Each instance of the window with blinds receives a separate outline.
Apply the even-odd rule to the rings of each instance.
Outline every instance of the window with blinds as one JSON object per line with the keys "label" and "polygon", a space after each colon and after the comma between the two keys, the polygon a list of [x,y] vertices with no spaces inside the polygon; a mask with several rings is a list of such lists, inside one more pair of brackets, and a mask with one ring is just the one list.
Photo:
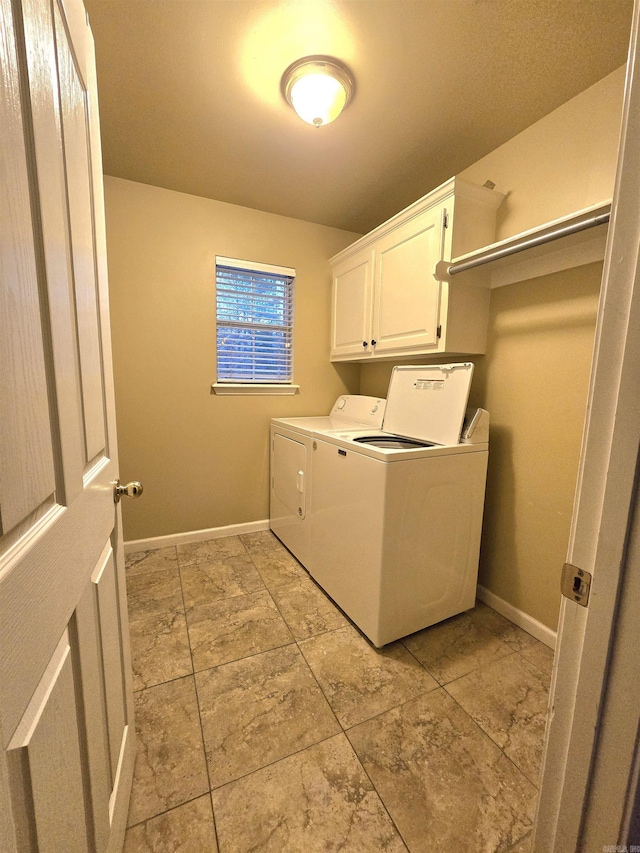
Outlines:
{"label": "window with blinds", "polygon": [[287,384],[292,382],[293,366],[293,288],[296,270],[226,258],[216,257],[217,348],[217,382],[222,383],[261,384]]}

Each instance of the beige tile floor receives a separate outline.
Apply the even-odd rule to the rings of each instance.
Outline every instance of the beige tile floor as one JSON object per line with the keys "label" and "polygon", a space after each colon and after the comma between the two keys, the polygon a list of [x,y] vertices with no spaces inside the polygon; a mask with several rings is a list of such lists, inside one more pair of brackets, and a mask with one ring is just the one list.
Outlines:
{"label": "beige tile floor", "polygon": [[273,535],[265,532],[131,554],[126,558],[138,748],[124,853],[238,853],[268,851],[275,853],[356,853],[457,851],[475,853],[527,853],[530,845],[552,661],[552,651],[484,604],[379,650],[370,645]]}

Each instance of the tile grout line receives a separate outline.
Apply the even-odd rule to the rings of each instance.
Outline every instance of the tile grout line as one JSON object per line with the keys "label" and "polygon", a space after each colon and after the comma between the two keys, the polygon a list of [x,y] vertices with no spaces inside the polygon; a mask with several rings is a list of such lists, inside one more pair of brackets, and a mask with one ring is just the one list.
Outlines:
{"label": "tile grout line", "polygon": [[[269,593],[280,616],[287,626],[293,638],[293,642],[301,658],[304,662],[317,686],[337,724],[343,732],[344,730],[336,715],[334,710],[325,693],[318,681],[305,656],[299,645],[299,640],[294,636],[291,628],[281,611],[279,606],[271,594],[269,589]],[[259,568],[254,564],[254,565],[259,574]],[[328,631],[324,633],[332,633]]]}
{"label": "tile grout line", "polygon": [[510,763],[526,781],[534,787],[536,791],[536,804],[539,794],[539,786],[531,781],[527,775],[504,751],[496,741],[492,738],[490,734],[483,729],[457,700],[454,696],[452,696],[443,686],[443,688],[447,694],[471,721],[485,737],[487,737],[491,742]]}
{"label": "tile grout line", "polygon": [[[185,607],[185,620],[187,624],[187,628],[190,652],[192,657],[192,664],[198,711],[199,720],[205,758],[209,788],[209,800],[211,805],[216,843],[220,851],[220,845],[213,801],[213,794],[214,790],[218,790],[225,786],[219,786],[214,789],[211,786],[211,781],[205,743],[200,701],[197,685],[197,681],[195,677],[196,672],[193,663],[193,656],[191,648],[191,642],[189,630],[189,623],[186,617],[186,604]],[[274,648],[284,648],[297,643],[288,624],[282,615],[260,571],[254,561],[251,553],[242,539],[238,537],[241,544],[244,550],[261,580],[278,613],[289,631],[292,639],[292,643],[286,643],[281,646],[277,646]],[[229,661],[224,663],[231,663],[246,659],[248,657],[253,657],[261,653],[257,652],[254,654],[236,659],[236,661]],[[180,572],[180,583],[184,601],[184,593],[182,587],[182,576]],[[218,667],[211,667],[208,669],[214,669]],[[223,666],[226,664],[220,664],[217,666]],[[271,651],[275,649],[270,649],[266,651]],[[246,777],[251,774],[245,774]],[[180,569],[179,558],[178,563]]]}
{"label": "tile grout line", "polygon": [[408,648],[404,642],[405,638],[401,638],[400,642],[403,647],[416,661],[434,680],[440,688],[442,686],[439,681],[436,677],[418,657]]}
{"label": "tile grout line", "polygon": [[[333,709],[322,687],[318,681],[305,656],[304,653],[300,647],[300,643],[314,638],[317,636],[324,636],[346,627],[347,626],[341,626],[323,631],[319,633],[300,639],[295,636],[291,627],[287,621],[278,603],[275,599],[270,589],[267,586],[267,589],[281,618],[282,618],[291,634],[293,639],[293,644],[295,644],[304,662],[309,670],[321,693],[328,705],[336,721],[343,731],[344,730]],[[308,570],[300,563],[304,571],[308,574]],[[324,596],[327,594],[316,584]],[[254,564],[257,572],[260,574],[260,569]],[[295,581],[292,581],[291,586],[295,585]],[[310,575],[309,578],[315,584]],[[249,557],[253,560],[250,553]],[[288,549],[286,553],[290,553]],[[285,584],[280,586],[286,586]]]}
{"label": "tile grout line", "polygon": [[[533,785],[539,796],[539,785],[533,782],[521,768],[506,753],[503,749],[473,718],[447,689],[448,686],[472,674],[477,673],[514,655],[518,655],[526,660],[519,650],[512,647],[505,643],[511,652],[494,661],[479,666],[474,669],[455,678],[441,684],[438,680],[418,658],[402,643],[409,653],[413,655],[416,659],[424,668],[438,683],[439,688],[443,689],[446,693],[461,709],[478,728],[500,751],[505,757],[529,783]],[[497,639],[503,642],[494,632],[486,628],[484,629]],[[540,669],[533,664],[536,669]]]}
{"label": "tile grout line", "polygon": [[533,826],[532,829],[528,831],[518,838],[507,852],[508,853],[516,846],[517,846],[523,841],[530,837],[533,842]]}
{"label": "tile grout line", "polygon": [[[384,810],[407,850],[408,846],[391,815],[383,798],[366,770],[349,737],[349,732],[356,728],[439,690],[444,691],[454,702],[482,735],[486,736],[489,740],[509,762],[533,787],[538,797],[538,788],[496,742],[474,719],[448,691],[446,687],[474,673],[477,673],[498,662],[494,661],[476,667],[469,672],[441,684],[428,668],[404,643],[404,638],[400,639],[401,646],[435,682],[435,686],[397,704],[351,726],[344,726],[338,718],[326,694],[304,654],[300,644],[342,630],[347,626],[337,626],[300,639],[294,636],[293,632],[271,590],[267,585],[246,544],[240,539],[243,549],[260,578],[278,614],[291,634],[291,641],[264,651],[269,652],[295,644],[297,651],[304,661],[340,730],[296,751],[277,759],[214,788],[211,787],[211,777],[209,771],[200,700],[198,691],[188,619],[186,617],[186,604],[182,578],[182,569],[196,568],[200,563],[190,563],[183,567],[178,557],[176,545],[174,546],[178,568],[178,574],[192,670],[189,674],[175,677],[154,685],[148,685],[135,692],[140,693],[146,690],[187,677],[193,676],[199,722],[209,789],[208,794],[212,813],[215,838],[219,847],[218,834],[213,806],[213,793],[242,779],[294,756],[299,755],[341,734],[346,736],[349,745],[361,769],[381,803]],[[502,641],[510,652],[498,660],[504,660],[516,654],[544,676],[544,671],[538,666],[530,661],[517,649]],[[232,663],[237,663],[265,653],[261,651],[208,667],[197,672],[207,672]],[[200,794],[133,825],[127,830],[174,810],[207,794]],[[334,603],[309,574],[309,578],[332,605]],[[495,632],[484,626],[475,626],[483,628],[484,632],[500,640]],[[513,843],[518,844],[532,832],[530,828]],[[296,580],[292,580],[275,588],[295,587]],[[138,573],[141,575],[163,570],[159,569]],[[261,549],[255,553],[263,554],[265,549]],[[237,596],[225,596],[226,600]],[[277,554],[279,549],[271,549]],[[352,627],[353,622],[348,620]]]}
{"label": "tile grout line", "polygon": [[409,698],[387,709],[381,711],[369,717],[343,729],[344,733],[348,735],[349,732],[358,727],[364,725],[385,715],[386,714],[404,707],[408,704],[433,694],[440,690],[444,689],[441,685],[437,684],[432,690],[427,690],[415,696]]}
{"label": "tile grout line", "polygon": [[[294,752],[268,763],[257,769],[244,774],[214,789],[210,789],[212,795],[214,790],[219,790],[253,774],[272,766],[295,755],[299,755],[328,740],[341,735],[345,736],[352,751],[366,778],[368,779],[371,786],[398,835],[404,845],[406,850],[410,851],[403,836],[392,817],[381,795],[368,774],[347,735],[345,728],[338,718],[330,702],[316,676],[308,662],[300,646],[300,641],[295,637],[277,602],[273,597],[271,591],[267,586],[267,590],[280,616],[283,620],[292,634],[293,639],[293,643],[285,645],[295,645],[298,652],[317,686],[329,709],[340,731]],[[312,639],[316,636],[322,636],[342,629],[348,626],[339,626],[338,628],[330,629],[321,634],[306,638],[304,640]],[[247,551],[254,566],[264,581],[258,567],[253,562],[252,555]],[[242,658],[238,660],[243,660],[247,658]],[[218,666],[223,666],[227,664],[222,664]],[[327,594],[322,591],[325,596]]]}
{"label": "tile grout line", "polygon": [[439,685],[444,688],[459,681],[460,680],[469,676],[475,674],[501,662],[508,659],[517,653],[516,650],[511,649],[509,653],[504,655],[501,657],[478,666]]}
{"label": "tile grout line", "polygon": [[[125,833],[132,829],[164,815],[200,798],[204,796],[210,796],[210,789],[209,791],[199,794],[184,801],[135,823],[136,824],[127,825],[125,829]],[[194,678],[194,689],[197,701],[197,689],[195,685],[195,681],[193,669],[193,660],[192,662],[192,672],[162,681],[152,685],[146,685],[139,690],[133,691],[134,695],[143,693],[148,690],[178,681],[183,679],[190,678]],[[177,554],[177,550],[175,546],[171,546],[176,552],[176,564],[178,571],[178,578],[180,586],[180,594],[183,604],[183,612],[184,610],[184,598],[179,564]],[[187,636],[189,647],[190,656],[192,660],[191,650],[188,632],[188,626],[185,613],[185,625],[187,632]],[[217,843],[217,835],[215,825],[215,819],[212,814],[214,830],[214,834],[216,837],[216,845]],[[138,573],[141,575],[153,573],[154,569],[150,571]],[[206,764],[206,750],[205,752],[205,766]],[[169,615],[176,615],[175,612]],[[198,714],[199,717],[199,709]]]}
{"label": "tile grout line", "polygon": [[[530,663],[518,650],[511,647],[511,653],[468,672],[442,685],[441,686],[454,701],[471,719],[513,765],[534,787],[539,793],[539,783],[533,782],[522,768],[512,759],[492,736],[492,735],[476,722],[471,715],[449,691],[447,688],[451,685],[469,676],[480,672],[507,660],[515,655],[527,662]],[[533,664],[530,664],[544,676],[546,675]],[[548,721],[548,707],[545,716],[545,721]]]}
{"label": "tile grout line", "polygon": [[163,811],[141,820],[136,823],[126,827],[127,832],[130,830],[143,825],[155,819],[163,816],[195,801],[204,797],[210,797],[210,791],[199,794],[184,801],[168,808]]}
{"label": "tile grout line", "polygon": [[[346,617],[349,621],[349,625],[338,626],[332,629],[328,629],[319,633],[301,639],[295,638],[294,640],[303,659],[323,696],[342,731],[342,733],[345,733],[351,728],[361,723],[354,724],[354,726],[346,726],[342,724],[332,706],[329,698],[326,694],[321,684],[315,674],[300,645],[313,640],[314,640],[318,637],[326,637],[327,634],[335,633],[351,627],[357,631],[359,635],[363,637],[366,642],[371,645],[369,640],[365,637],[357,626],[347,617]],[[420,661],[417,661],[427,672],[433,679],[436,683],[436,687],[433,688],[420,693],[415,696],[389,708],[361,722],[365,722],[404,704],[412,699],[416,699],[440,687],[441,686],[433,676],[426,669],[421,663]],[[314,581],[313,581],[324,596],[333,604],[335,604],[323,589]],[[277,602],[274,602],[279,611],[282,618],[286,621],[278,606]],[[341,613],[344,612],[336,605]]]}
{"label": "tile grout line", "polygon": [[[343,730],[357,759],[370,782],[403,841],[409,850],[408,845],[389,811],[382,795],[369,775],[349,736],[349,732],[402,707],[412,702],[435,693],[439,690],[445,693],[460,709],[480,733],[489,739],[509,762],[536,790],[536,802],[539,795],[539,789],[502,749],[482,728],[460,704],[446,689],[445,685],[437,684],[436,688],[409,699],[392,708],[388,709]],[[513,846],[523,839],[532,832],[533,826],[515,841]]]}
{"label": "tile grout line", "polygon": [[182,573],[176,545],[176,557],[178,564],[178,569],[180,585],[180,589],[184,612],[192,671],[192,675],[196,700],[196,705],[198,716],[198,722],[200,730],[203,755],[207,777],[208,794],[213,824],[213,830],[217,848],[220,849],[217,827],[211,794],[211,782],[202,719],[200,700],[193,657],[189,624],[186,613],[186,605],[182,580]]}
{"label": "tile grout line", "polygon": [[378,790],[361,760],[346,732],[343,732],[352,751],[365,776],[369,781],[383,808],[408,853],[410,853],[409,845],[393,817],[392,816],[384,800],[380,791]]}
{"label": "tile grout line", "polygon": [[300,748],[289,754],[275,759],[259,767],[244,773],[226,782],[211,789],[210,793],[212,794],[241,780],[263,771],[295,756],[300,755],[315,747],[332,739],[344,735],[345,731],[340,731],[322,738],[316,742]]}
{"label": "tile grout line", "polygon": [[[317,678],[297,640],[296,641],[297,650],[309,671],[312,677],[331,712],[342,733],[344,733],[344,728],[337,715],[326,694]],[[333,631],[327,631],[325,634],[317,636],[324,636]]]}
{"label": "tile grout line", "polygon": [[[304,653],[304,650],[299,647],[300,652],[311,672],[318,686],[326,700],[343,732],[346,733],[357,726],[367,722],[404,705],[411,701],[415,700],[435,691],[441,687],[435,680],[435,686],[429,690],[425,690],[399,703],[381,711],[361,721],[350,726],[345,726],[338,717],[331,704],[330,700],[316,676]],[[329,633],[333,633],[349,627],[350,626],[342,626],[341,628],[337,628],[318,636],[325,636]],[[315,638],[307,638],[304,642]]]}
{"label": "tile grout line", "polygon": [[[519,653],[518,650],[511,647],[493,632],[488,629],[484,628],[483,632],[488,635],[497,640],[504,646],[509,649],[509,652],[496,659],[480,665],[458,676],[447,681],[441,682],[437,676],[430,670],[424,662],[420,660],[417,656],[404,642],[405,638],[400,638],[399,642],[401,642],[403,646],[416,660],[439,685],[443,687],[471,674],[479,671],[511,656]],[[423,631],[433,627],[437,627],[440,623],[435,623],[435,625],[427,626]]]}
{"label": "tile grout line", "polygon": [[[426,690],[385,710],[363,720],[351,726],[344,726],[337,717],[335,712],[332,707],[330,701],[307,660],[303,650],[299,645],[320,636],[326,636],[327,634],[342,630],[346,627],[352,626],[365,640],[365,641],[371,645],[369,640],[365,637],[357,626],[347,617],[349,620],[349,626],[341,626],[321,632],[321,633],[300,639],[294,637],[294,641],[298,648],[320,690],[325,698],[343,732],[345,733],[349,730],[355,727],[378,717],[390,711],[403,706],[409,702],[422,697],[430,693],[435,692],[436,689],[441,689],[446,690],[446,685],[454,682],[474,672],[479,671],[485,667],[497,662],[498,661],[493,661],[487,664],[482,665],[450,681],[441,683],[438,679],[418,657],[405,645],[403,641],[406,638],[400,638],[398,641],[409,654],[427,673],[434,681],[436,686],[430,690]],[[309,577],[325,597],[333,604],[335,604],[323,589],[309,575]],[[510,650],[510,652],[497,660],[502,660],[509,657],[513,654],[517,653],[517,650],[504,643]],[[279,606],[271,594],[271,590],[267,588],[281,616],[291,631],[286,619],[282,613]],[[496,636],[494,632],[487,628],[484,628],[485,633],[489,634],[499,640],[501,639]],[[260,574],[258,567],[254,564],[256,569]],[[291,585],[295,585],[293,581]],[[344,611],[340,610],[341,614]],[[447,690],[447,695],[450,695]]]}
{"label": "tile grout line", "polygon": [[[355,726],[345,727],[339,719],[331,703],[304,654],[304,652],[300,646],[300,642],[305,642],[313,639],[317,636],[325,636],[330,633],[334,633],[338,631],[352,626],[361,633],[355,626],[353,622],[349,618],[349,625],[345,626],[341,626],[324,632],[320,634],[305,638],[301,641],[296,638],[296,645],[301,656],[312,675],[319,689],[336,720],[341,729],[340,734],[345,736],[358,764],[361,768],[364,775],[368,780],[382,807],[396,831],[407,852],[411,853],[408,844],[391,814],[380,792],[364,766],[359,756],[348,735],[348,730]],[[381,712],[377,715],[361,722],[364,723],[400,706],[408,702],[421,697],[440,688],[440,686],[435,678],[436,686],[432,691],[426,691],[411,699],[394,707]],[[328,597],[325,591],[318,585],[317,585],[323,595]],[[305,750],[299,750],[302,752],[311,747],[306,747]],[[417,662],[422,666],[421,662]],[[340,610],[341,614],[344,611]]]}
{"label": "tile grout line", "polygon": [[161,686],[165,684],[170,684],[179,680],[193,676],[195,674],[192,672],[186,673],[173,677],[167,679],[153,684],[146,685],[143,687],[133,691],[134,696],[142,693],[148,690]]}
{"label": "tile grout line", "polygon": [[[140,693],[148,689],[185,678],[193,677],[198,713],[198,721],[200,728],[208,785],[209,789],[208,794],[211,806],[213,819],[214,833],[219,848],[219,842],[212,796],[213,792],[242,779],[293,756],[300,754],[332,738],[342,735],[346,735],[346,730],[336,715],[326,695],[304,655],[299,645],[299,641],[291,634],[292,638],[292,642],[265,651],[273,651],[277,648],[284,648],[290,645],[295,645],[297,650],[305,664],[325,701],[340,731],[339,731],[301,749],[268,763],[257,769],[241,775],[235,779],[231,780],[223,785],[212,788],[206,751],[200,701],[197,684],[196,675],[196,671],[193,662],[193,656],[189,628],[189,623],[186,617],[186,605],[182,583],[182,575],[180,562],[176,552],[176,556],[178,564],[178,573],[180,585],[180,591],[183,604],[189,649],[192,668],[192,672],[154,685],[149,685],[136,692]],[[364,768],[351,743],[347,736],[347,741],[365,775],[379,799],[384,809],[404,844],[404,839],[392,818],[380,794]],[[149,817],[127,828],[130,829],[134,826],[139,826],[155,818],[174,810],[187,803],[206,795],[205,793],[189,799],[184,802]],[[236,663],[251,657],[254,657],[265,652],[256,652],[256,653],[231,661],[226,662],[197,672],[204,672],[224,666],[230,663]],[[273,598],[271,592],[265,584],[265,588],[273,602],[278,613],[285,623],[290,632],[292,632],[277,603]],[[344,628],[346,626],[339,626],[338,628],[330,629],[317,636],[322,636]],[[251,555],[242,542],[255,569],[260,574],[258,567],[253,562]],[[190,567],[198,564],[190,564],[186,568]],[[313,637],[303,639],[313,639]],[[322,591],[325,596],[327,594]]]}
{"label": "tile grout line", "polygon": [[[146,572],[141,572],[136,575],[131,576],[127,576],[125,567],[125,584],[127,588],[127,610],[128,620],[130,624],[141,622],[146,620],[157,619],[171,615],[175,615],[180,612],[171,609],[163,610],[157,613],[148,613],[137,616],[132,614],[130,607],[130,595],[129,586],[132,580],[136,578],[143,578],[162,573],[171,574],[171,567],[157,570],[150,570]],[[173,594],[163,596],[158,599],[153,599],[156,601],[170,600]],[[179,570],[176,563],[176,569],[178,572],[178,580],[180,584]]]}
{"label": "tile grout line", "polygon": [[[377,788],[374,782],[363,763],[348,735],[348,730],[344,730],[343,732],[356,759],[366,777],[371,785],[373,790],[376,794],[383,808],[397,832],[408,853],[410,853],[409,845],[396,822],[391,814],[382,794]],[[368,719],[362,723],[358,725],[368,722]],[[369,719],[376,719],[374,717]]]}
{"label": "tile grout line", "polygon": [[270,651],[274,651],[278,649],[282,649],[295,644],[295,640],[293,638],[291,641],[273,646],[267,649],[257,651],[241,657],[223,661],[219,663],[198,670],[194,670],[194,675],[209,671],[224,666],[253,658]]}

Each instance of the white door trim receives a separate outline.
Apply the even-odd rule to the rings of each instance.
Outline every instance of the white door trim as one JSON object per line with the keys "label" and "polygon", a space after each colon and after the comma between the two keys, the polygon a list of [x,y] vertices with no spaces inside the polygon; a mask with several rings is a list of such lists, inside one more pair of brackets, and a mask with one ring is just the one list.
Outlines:
{"label": "white door trim", "polygon": [[[639,562],[627,560],[626,547],[634,498],[636,466],[640,434],[640,286],[636,286],[639,277],[640,211],[637,188],[640,175],[640,70],[638,66],[638,30],[640,0],[636,0],[631,36],[618,163],[597,328],[585,428],[568,555],[568,561],[594,574],[591,595],[587,609],[565,598],[562,602],[540,797],[534,840],[535,853],[602,849],[603,845],[621,844],[621,819],[635,746],[635,739],[617,742],[599,737],[604,708],[613,697],[608,693],[609,651],[624,640],[623,631],[630,630],[629,621],[617,621],[623,583],[631,583]],[[603,792],[601,786],[625,790],[617,809],[602,810],[597,804]],[[626,701],[634,695],[636,715],[640,706],[640,679],[627,679]],[[598,809],[600,825],[596,829],[592,818]]]}

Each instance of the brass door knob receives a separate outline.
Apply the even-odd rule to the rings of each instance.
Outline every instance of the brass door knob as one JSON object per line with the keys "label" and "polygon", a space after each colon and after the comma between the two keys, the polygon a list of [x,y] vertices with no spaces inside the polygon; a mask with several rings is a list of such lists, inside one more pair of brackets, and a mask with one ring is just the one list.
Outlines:
{"label": "brass door knob", "polygon": [[139,497],[143,491],[143,485],[138,481],[133,481],[126,484],[121,484],[119,480],[114,482],[114,502],[118,503],[123,495],[128,497],[135,498]]}

